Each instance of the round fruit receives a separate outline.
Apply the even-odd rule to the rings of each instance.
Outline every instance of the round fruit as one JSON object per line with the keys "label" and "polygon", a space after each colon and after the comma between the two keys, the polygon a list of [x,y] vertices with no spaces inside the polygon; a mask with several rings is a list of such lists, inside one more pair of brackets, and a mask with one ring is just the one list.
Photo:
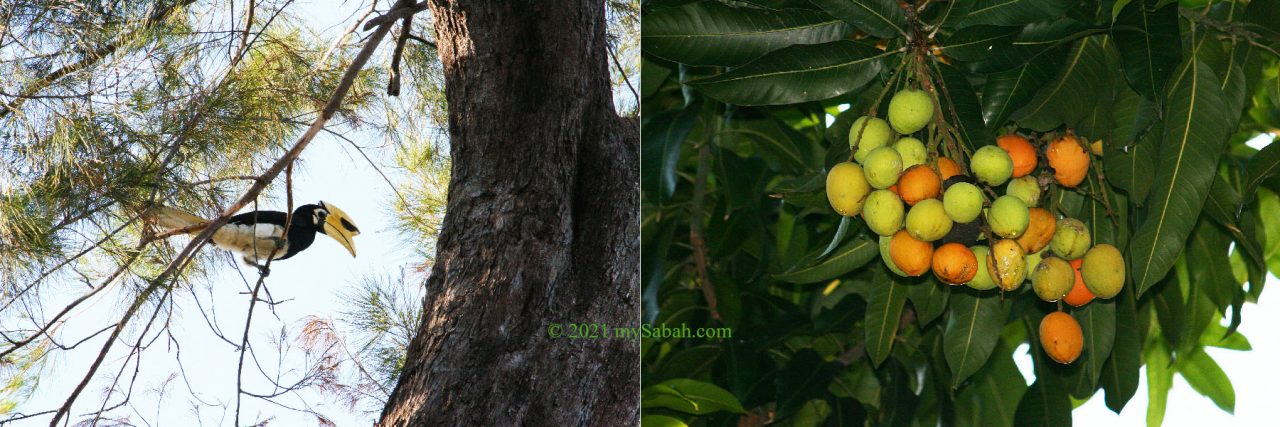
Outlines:
{"label": "round fruit", "polygon": [[1042,254],[1043,256],[1044,252],[1039,252],[1035,253],[1027,254],[1026,259],[1027,271],[1032,272],[1039,266],[1043,259]]}
{"label": "round fruit", "polygon": [[1094,294],[1090,292],[1084,283],[1080,269],[1082,259],[1079,259],[1070,261],[1075,277],[1071,291],[1063,299],[1066,303],[1074,307],[1080,307],[1086,305],[1095,298]]}
{"label": "round fruit", "polygon": [[946,180],[962,173],[958,164],[954,161],[945,157],[938,157],[936,168],[942,180]]}
{"label": "round fruit", "polygon": [[979,181],[990,186],[997,186],[1006,182],[1011,176],[1013,169],[1013,163],[1009,154],[997,146],[983,146],[974,153],[970,163],[971,169]]}
{"label": "round fruit", "polygon": [[1083,344],[1083,335],[1079,323],[1068,314],[1061,312],[1053,312],[1043,318],[1039,328],[1040,340],[1045,352],[1055,361],[1062,364],[1070,364],[1078,358],[1082,350]]}
{"label": "round fruit", "polygon": [[1089,230],[1081,221],[1071,218],[1065,218],[1058,221],[1055,232],[1050,245],[1053,252],[1064,259],[1073,260],[1082,257],[1091,246],[1091,236]]}
{"label": "round fruit", "polygon": [[916,239],[904,230],[895,233],[892,238],[889,249],[891,259],[898,268],[908,276],[919,276],[929,271],[933,253],[933,248],[930,243]]}
{"label": "round fruit", "polygon": [[893,261],[891,256],[890,245],[892,241],[892,236],[881,236],[879,239],[879,248],[882,261],[894,274],[905,277],[907,276]]}
{"label": "round fruit", "polygon": [[925,199],[918,203],[909,210],[906,216],[906,229],[911,236],[923,241],[932,242],[942,238],[951,230],[953,222],[947,214],[942,202],[936,199]]}
{"label": "round fruit", "polygon": [[997,145],[1008,153],[1011,158],[1013,164],[1012,177],[1016,178],[1025,176],[1031,173],[1037,167],[1037,153],[1034,147],[1027,138],[1014,134],[1000,136],[997,140]]}
{"label": "round fruit", "polygon": [[865,200],[870,192],[871,188],[864,175],[862,168],[853,162],[842,162],[833,166],[826,177],[826,192],[830,204],[838,213],[844,216],[853,216],[859,213]]}
{"label": "round fruit", "polygon": [[953,185],[959,183],[967,183],[975,186],[979,183],[975,179],[969,176],[965,175],[956,175],[943,180],[943,189],[944,193],[948,189]]}
{"label": "round fruit", "polygon": [[907,89],[897,93],[891,98],[888,109],[888,117],[893,129],[902,134],[911,134],[923,128],[932,120],[934,112],[934,104],[929,94],[922,90],[916,89]]}
{"label": "round fruit", "polygon": [[1006,291],[1016,290],[1026,278],[1026,254],[1014,240],[1008,239],[1002,239],[992,243],[989,254],[987,258],[988,270],[996,284],[1002,289]]}
{"label": "round fruit", "polygon": [[875,189],[886,189],[897,183],[898,178],[902,171],[903,163],[897,151],[891,147],[886,146],[874,149],[867,155],[862,163],[868,183]]}
{"label": "round fruit", "polygon": [[934,170],[925,165],[917,165],[907,169],[900,177],[898,184],[900,196],[905,203],[913,206],[921,200],[936,198],[940,195],[941,180]]}
{"label": "round fruit", "polygon": [[[1057,221],[1053,214],[1045,208],[1034,207],[1028,210],[1029,216],[1029,222],[1026,230],[1017,240],[1027,253],[1037,253],[1050,244],[1051,241],[1055,234]],[[865,211],[869,207],[863,207]],[[868,206],[870,202],[868,198]]]}
{"label": "round fruit", "polygon": [[975,185],[963,182],[958,182],[948,188],[944,193],[943,200],[946,213],[953,221],[960,223],[969,223],[976,219],[981,212],[983,206],[982,191]]}
{"label": "round fruit", "polygon": [[855,150],[855,159],[861,164],[866,156],[872,150],[889,144],[893,135],[887,122],[878,118],[867,116],[862,116],[854,122],[850,129],[849,140],[851,150]]}
{"label": "round fruit", "polygon": [[1099,244],[1085,254],[1081,266],[1081,273],[1084,282],[1089,291],[1099,298],[1108,299],[1115,297],[1123,287],[1125,276],[1125,262],[1123,256],[1115,246],[1108,244]]}
{"label": "round fruit", "polygon": [[1053,168],[1055,178],[1060,185],[1067,187],[1075,187],[1083,181],[1087,175],[1090,162],[1090,155],[1085,150],[1083,143],[1071,133],[1067,133],[1051,142],[1046,153],[1049,165]]}
{"label": "round fruit", "polygon": [[1041,196],[1041,190],[1036,179],[1030,175],[1010,180],[1006,188],[1006,195],[1017,197],[1023,200],[1028,207],[1037,206]]}
{"label": "round fruit", "polygon": [[1007,238],[1016,238],[1024,234],[1029,224],[1029,211],[1025,204],[1022,200],[1015,197],[1006,195],[998,198],[992,202],[987,219],[989,227],[995,235]]}
{"label": "round fruit", "polygon": [[967,223],[954,223],[949,233],[937,242],[938,244],[955,243],[960,243],[967,246],[975,244],[982,236],[982,232],[979,222],[975,221]]}
{"label": "round fruit", "polygon": [[927,160],[927,151],[923,142],[918,139],[911,137],[904,137],[893,143],[893,148],[898,151],[902,159],[903,168],[908,168],[920,164],[924,164]]}
{"label": "round fruit", "polygon": [[905,209],[899,197],[890,190],[875,190],[867,197],[862,212],[863,218],[869,229],[881,236],[891,236],[902,228],[905,215]]}
{"label": "round fruit", "polygon": [[987,246],[975,246],[970,249],[978,262],[978,267],[974,277],[966,284],[975,290],[987,290],[995,288],[997,285],[989,273],[988,263],[986,261],[989,255],[990,251]]}
{"label": "round fruit", "polygon": [[1046,302],[1055,302],[1066,296],[1074,283],[1075,274],[1068,262],[1057,257],[1045,257],[1033,271],[1031,278],[1033,289],[1037,295]]}
{"label": "round fruit", "polygon": [[932,267],[934,274],[943,282],[954,285],[966,284],[974,278],[978,270],[978,263],[974,253],[970,249],[959,243],[949,243],[941,246],[936,249],[933,256]]}

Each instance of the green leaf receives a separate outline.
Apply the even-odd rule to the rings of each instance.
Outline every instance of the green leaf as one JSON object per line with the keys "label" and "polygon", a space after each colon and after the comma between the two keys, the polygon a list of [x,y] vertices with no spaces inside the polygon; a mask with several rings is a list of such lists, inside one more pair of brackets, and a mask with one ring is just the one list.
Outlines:
{"label": "green leaf", "polygon": [[1059,385],[1050,383],[1043,379],[1038,379],[1028,389],[1018,405],[1014,420],[1014,425],[1019,426],[1053,427],[1064,426],[1071,427],[1071,403],[1064,389]]}
{"label": "green leaf", "polygon": [[1040,21],[1025,26],[1008,47],[997,46],[991,50],[989,56],[983,60],[966,64],[971,72],[987,74],[1014,69],[1035,58],[1052,53],[1056,55],[1063,52],[1063,48],[1077,39],[1102,32],[1074,19],[1065,18]]}
{"label": "green leaf", "polygon": [[1027,24],[1043,19],[1056,17],[1062,15],[1074,2],[1067,0],[976,0],[975,3],[958,26],[966,26],[982,24],[1015,26]]}
{"label": "green leaf", "polygon": [[1221,409],[1229,413],[1234,413],[1235,395],[1233,387],[1230,380],[1217,363],[1206,353],[1201,348],[1179,358],[1178,371],[1193,389],[1203,395],[1208,397]]}
{"label": "green leaf", "polygon": [[881,38],[893,38],[906,35],[906,15],[896,0],[810,0],[810,2],[818,6],[832,15],[849,23],[871,35]]}
{"label": "green leaf", "polygon": [[915,310],[918,321],[921,326],[928,324],[941,315],[946,308],[951,286],[929,278],[921,282],[908,285],[908,296]]}
{"label": "green leaf", "polygon": [[1026,383],[1013,359],[1013,350],[1002,342],[998,342],[990,358],[989,362],[973,375],[972,386],[962,388],[955,398],[956,410],[958,419],[972,420],[971,425],[997,427],[1013,426],[1015,415],[1020,401],[1027,391]]}
{"label": "green leaf", "polygon": [[662,221],[656,225],[643,227],[642,240],[646,243],[643,247],[652,249],[644,251],[641,255],[641,273],[644,281],[642,285],[642,315],[644,323],[652,323],[660,310],[658,292],[665,280],[667,255],[673,239],[677,221]]}
{"label": "green leaf", "polygon": [[990,75],[985,83],[982,100],[982,113],[988,129],[993,129],[1004,125],[1008,116],[1035,97],[1036,91],[1048,84],[1057,74],[1061,61],[1060,55],[1050,53],[1035,58],[1020,67]]}
{"label": "green leaf", "polygon": [[1272,142],[1268,144],[1250,158],[1247,164],[1248,178],[1244,183],[1246,201],[1252,200],[1258,188],[1264,181],[1280,172],[1280,144],[1276,143],[1273,138]]}
{"label": "green leaf", "polygon": [[[1188,264],[1191,281],[1222,313],[1230,304],[1236,293],[1243,292],[1232,273],[1229,256],[1229,248],[1231,241],[1227,234],[1213,224],[1202,220],[1189,239],[1186,254],[1189,260],[1195,261]],[[1209,197],[1211,202],[1215,196]],[[1210,203],[1206,203],[1207,211]]]}
{"label": "green leaf", "polygon": [[824,257],[836,248],[848,232],[849,224],[851,221],[851,217],[842,216],[837,228],[837,230],[833,238],[826,248],[819,256],[819,258]]}
{"label": "green leaf", "polygon": [[976,93],[965,75],[954,67],[934,61],[933,63],[941,79],[941,91],[939,98],[951,107],[943,110],[944,115],[950,117],[949,121],[959,132],[964,144],[972,151],[981,146],[994,144],[994,140],[988,132],[982,116],[982,106]]}
{"label": "green leaf", "polygon": [[959,30],[942,40],[940,47],[946,56],[956,60],[965,61],[975,61],[984,59],[990,55],[991,51],[1005,49],[1009,47],[1021,29],[1017,27],[1006,27],[986,25],[978,25]]}
{"label": "green leaf", "polygon": [[828,257],[811,265],[783,273],[774,275],[775,279],[782,281],[801,284],[819,282],[832,279],[854,270],[865,264],[873,258],[879,255],[879,251],[877,243],[865,238],[859,237],[847,243]]}
{"label": "green leaf", "polygon": [[1156,340],[1146,348],[1145,357],[1147,372],[1148,394],[1148,405],[1146,419],[1147,427],[1159,427],[1163,421],[1168,399],[1168,393],[1172,385],[1172,379],[1173,371],[1169,351],[1160,340]]}
{"label": "green leaf", "polygon": [[1155,293],[1150,296],[1152,305],[1154,305],[1164,338],[1171,346],[1178,346],[1182,340],[1182,336],[1186,323],[1187,314],[1180,284],[1176,274],[1171,272],[1158,286]]}
{"label": "green leaf", "polygon": [[806,402],[812,399],[821,397],[826,391],[828,386],[834,378],[838,370],[837,363],[824,361],[813,349],[804,349],[794,355],[775,379],[776,393],[776,399],[779,417],[786,417],[800,409]]}
{"label": "green leaf", "polygon": [[766,105],[791,104],[831,98],[861,88],[882,70],[882,59],[897,54],[893,52],[882,52],[874,48],[854,41],[844,40],[818,45],[797,45],[775,51],[732,71],[686,83],[708,96],[729,104],[744,105]]}
{"label": "green leaf", "polygon": [[687,427],[687,424],[680,420],[675,418],[662,415],[644,415],[641,420],[641,427]]}
{"label": "green leaf", "polygon": [[1103,366],[1103,375],[1100,379],[1105,395],[1105,405],[1118,415],[1137,391],[1143,346],[1143,338],[1139,332],[1138,314],[1132,294],[1132,289],[1125,289],[1116,299],[1116,319],[1114,345],[1110,356]]}
{"label": "green leaf", "polygon": [[1034,97],[1027,105],[1016,112],[1012,117],[1020,126],[1043,132],[1056,128],[1064,123],[1074,125],[1096,108],[1100,102],[1108,102],[1111,90],[1108,84],[1111,70],[1107,68],[1106,48],[1105,44],[1111,42],[1104,35],[1083,39],[1068,51],[1061,73],[1054,81],[1038,90]]}
{"label": "green leaf", "polygon": [[641,408],[664,408],[696,415],[701,415],[721,411],[736,413],[746,413],[737,398],[727,391],[713,384],[690,379],[672,379],[661,383],[645,387],[641,394]]}
{"label": "green leaf", "polygon": [[691,65],[741,65],[766,53],[792,45],[823,43],[843,39],[852,31],[845,23],[821,12],[798,9],[774,10],[732,7],[716,1],[703,1],[680,6],[658,9],[645,13],[642,24],[641,39],[644,51],[657,57]]}
{"label": "green leaf", "polygon": [[1114,143],[1108,144],[1108,148],[1117,148],[1128,147],[1146,135],[1156,121],[1160,113],[1158,106],[1155,102],[1148,100],[1126,86],[1122,86],[1118,91],[1116,100],[1113,107],[1114,119],[1114,127],[1111,133]]}
{"label": "green leaf", "polygon": [[1155,169],[1154,152],[1159,143],[1157,131],[1146,135],[1152,136],[1130,146],[1127,150],[1119,144],[1106,144],[1103,159],[1103,166],[1107,177],[1107,181],[1128,194],[1131,201],[1137,206],[1142,206],[1152,187],[1152,179]]}
{"label": "green leaf", "polygon": [[867,305],[865,323],[867,353],[874,365],[878,367],[890,354],[899,327],[901,314],[906,301],[909,284],[904,283],[904,279],[892,274],[888,273],[886,268],[876,268],[867,298]]}
{"label": "green leaf", "polygon": [[642,187],[648,199],[656,203],[661,203],[673,194],[677,185],[677,168],[682,146],[696,123],[699,108],[687,108],[660,113],[642,123],[642,160],[646,165],[642,174]]}
{"label": "green leaf", "polygon": [[955,288],[950,298],[950,315],[943,336],[946,360],[953,374],[952,388],[958,388],[961,383],[985,364],[999,338],[1007,309],[994,291],[980,292],[967,288]]}
{"label": "green leaf", "polygon": [[1113,24],[1111,32],[1117,43],[1126,78],[1132,88],[1149,100],[1156,100],[1161,94],[1161,88],[1181,59],[1181,44],[1177,13],[1178,5],[1174,3],[1156,9],[1156,0],[1135,0],[1123,8]]}
{"label": "green leaf", "polygon": [[1208,67],[1196,61],[1189,61],[1172,80],[1169,101],[1166,107],[1163,140],[1157,160],[1148,215],[1136,231],[1127,258],[1140,296],[1166,274],[1180,252],[1201,210],[1216,171],[1218,160],[1231,129],[1231,122],[1224,108],[1221,91]]}
{"label": "green leaf", "polygon": [[1104,370],[1104,363],[1110,355],[1116,338],[1116,309],[1114,301],[1095,300],[1081,309],[1076,310],[1072,313],[1081,326],[1084,338],[1084,356],[1076,362],[1084,364],[1085,373],[1088,377],[1089,390],[1093,390]]}

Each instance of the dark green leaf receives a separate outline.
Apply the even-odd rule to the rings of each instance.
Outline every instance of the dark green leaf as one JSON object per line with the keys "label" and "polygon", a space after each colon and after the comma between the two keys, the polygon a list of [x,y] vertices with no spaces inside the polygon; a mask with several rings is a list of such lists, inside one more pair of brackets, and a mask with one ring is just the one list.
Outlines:
{"label": "dark green leaf", "polygon": [[1132,145],[1145,135],[1158,118],[1160,112],[1157,104],[1145,98],[1127,86],[1118,88],[1117,98],[1113,108],[1114,116],[1114,127],[1111,133],[1114,143],[1108,145],[1108,148],[1114,147],[1118,149]]}
{"label": "dark green leaf", "polygon": [[1030,101],[1035,95],[1036,91],[1048,84],[1057,75],[1061,62],[1061,55],[1047,54],[1034,58],[1021,67],[989,75],[983,90],[982,105],[982,113],[988,129],[993,129],[1004,125],[1009,115]]}
{"label": "dark green leaf", "polygon": [[1002,342],[998,342],[987,364],[974,374],[972,385],[961,389],[955,399],[957,418],[971,420],[972,426],[1009,427],[1014,426],[1014,418],[1020,401],[1027,390],[1026,383],[1013,359],[1013,350]]}
{"label": "dark green leaf", "polygon": [[1089,390],[1093,390],[1104,370],[1104,363],[1110,355],[1116,336],[1116,309],[1114,301],[1095,300],[1081,309],[1076,310],[1073,314],[1081,326],[1084,337],[1084,356],[1075,363],[1083,363],[1085,372],[1088,378]]}
{"label": "dark green leaf", "polygon": [[896,0],[809,0],[814,4],[820,7],[832,15],[841,19],[872,35],[882,38],[892,38],[906,35],[906,15]]}
{"label": "dark green leaf", "polygon": [[915,310],[917,318],[921,326],[928,324],[941,315],[946,308],[950,290],[950,286],[929,278],[921,282],[908,285],[909,289],[908,296]]}
{"label": "dark green leaf", "polygon": [[873,364],[878,367],[889,355],[900,324],[900,319],[910,284],[905,283],[903,278],[887,272],[885,268],[875,268],[867,300],[867,306],[865,322],[867,352]]}
{"label": "dark green leaf", "polygon": [[698,415],[722,411],[737,413],[745,413],[738,399],[727,391],[713,384],[689,379],[672,379],[661,383],[645,387],[641,394],[641,408],[665,408],[681,412]]}
{"label": "dark green leaf", "polygon": [[1221,91],[1208,67],[1196,61],[1190,61],[1177,73],[1171,83],[1170,99],[1166,107],[1163,140],[1157,160],[1148,215],[1136,231],[1127,257],[1139,294],[1143,293],[1165,275],[1180,252],[1202,208],[1216,170],[1218,161],[1232,125],[1225,111]]}
{"label": "dark green leaf", "polygon": [[959,25],[964,26],[983,24],[998,25],[1022,25],[1048,18],[1058,17],[1064,13],[1074,2],[1067,0],[976,0],[975,4],[968,12]]}
{"label": "dark green leaf", "polygon": [[824,13],[799,9],[773,10],[731,7],[717,1],[705,1],[674,7],[657,9],[644,15],[641,34],[642,44],[645,52],[664,59],[692,65],[741,65],[764,54],[790,45],[823,43],[843,39],[852,32],[846,24]]}
{"label": "dark green leaf", "polygon": [[946,360],[953,374],[952,388],[958,388],[963,381],[983,366],[994,348],[1006,314],[1006,309],[999,296],[993,291],[980,292],[967,288],[956,288],[950,298],[950,314],[944,333],[944,343]]}
{"label": "dark green leaf", "polygon": [[844,245],[828,257],[814,264],[773,276],[778,280],[794,283],[813,283],[832,279],[854,270],[879,255],[879,250],[876,242],[861,237],[855,239]]}
{"label": "dark green leaf", "polygon": [[648,199],[656,203],[660,203],[672,195],[677,185],[677,166],[682,146],[697,120],[699,108],[687,108],[687,109],[663,112],[644,122],[642,129],[642,160],[646,165],[642,174],[642,187]]}
{"label": "dark green leaf", "polygon": [[1103,375],[1100,380],[1105,391],[1105,404],[1118,415],[1137,391],[1143,344],[1143,338],[1139,333],[1138,313],[1132,294],[1132,289],[1125,289],[1116,299],[1116,318],[1114,346],[1110,356],[1103,366]]}
{"label": "dark green leaf", "polygon": [[945,54],[952,59],[963,61],[976,61],[984,59],[989,56],[992,50],[1007,49],[1021,30],[1017,27],[1006,27],[986,25],[978,25],[959,30],[944,39],[939,45]]}
{"label": "dark green leaf", "polygon": [[1108,84],[1111,71],[1107,67],[1105,44],[1111,41],[1104,36],[1096,36],[1078,41],[1068,52],[1060,75],[1049,84],[1039,89],[1031,101],[1011,117],[1023,127],[1039,131],[1048,131],[1066,123],[1074,125],[1096,108],[1097,104],[1107,102],[1111,89]]}
{"label": "dark green leaf", "polygon": [[833,238],[824,251],[819,256],[819,258],[824,257],[836,248],[843,239],[848,231],[851,218],[852,217],[842,216],[835,234]]}
{"label": "dark green leaf", "polygon": [[1127,193],[1131,201],[1137,206],[1143,206],[1145,200],[1151,189],[1153,176],[1155,171],[1154,152],[1159,143],[1159,131],[1147,134],[1152,138],[1146,138],[1126,149],[1119,144],[1106,144],[1103,159],[1103,166],[1106,173],[1107,181]]}
{"label": "dark green leaf", "polygon": [[987,74],[1014,69],[1033,59],[1052,53],[1058,56],[1065,51],[1064,47],[1078,39],[1103,32],[1074,19],[1066,18],[1040,21],[1025,26],[1009,46],[993,48],[987,58],[981,61],[964,64],[973,72]]}
{"label": "dark green leaf", "polygon": [[838,370],[837,363],[824,361],[814,350],[804,349],[793,356],[776,378],[775,383],[777,394],[776,398],[779,417],[785,417],[800,409],[805,402],[822,396]]}
{"label": "dark green leaf", "polygon": [[1280,171],[1280,145],[1272,141],[1251,157],[1247,163],[1248,178],[1245,182],[1245,189],[1244,194],[1247,200],[1252,200],[1257,189],[1262,183]]}
{"label": "dark green leaf", "polygon": [[965,75],[954,67],[937,62],[933,62],[941,79],[941,92],[939,96],[944,105],[949,104],[951,108],[944,108],[943,113],[950,118],[950,124],[957,129],[965,145],[972,151],[981,146],[994,144],[994,140],[987,131],[982,115],[982,106],[976,93]]}
{"label": "dark green leaf", "polygon": [[671,244],[676,226],[676,221],[665,221],[656,226],[644,228],[648,230],[654,230],[644,235],[645,248],[652,248],[644,251],[641,256],[641,265],[643,281],[642,302],[643,322],[652,324],[659,311],[658,292],[665,278],[666,257]]}
{"label": "dark green leaf", "polygon": [[1177,367],[1179,372],[1192,388],[1201,394],[1208,397],[1221,409],[1229,413],[1234,413],[1235,394],[1230,380],[1217,363],[1207,354],[1202,350],[1196,350],[1180,358]]}
{"label": "dark green leaf", "polygon": [[1170,273],[1158,286],[1155,293],[1150,296],[1151,301],[1154,306],[1164,339],[1172,346],[1178,346],[1182,339],[1187,317],[1185,304],[1180,285],[1176,274]]}
{"label": "dark green leaf", "polygon": [[726,103],[740,105],[766,105],[789,104],[826,99],[852,91],[863,86],[882,70],[882,59],[897,54],[890,52],[886,53],[854,41],[843,40],[819,45],[797,45],[777,50],[734,70],[710,77],[686,82],[706,95]]}
{"label": "dark green leaf", "polygon": [[1181,45],[1177,14],[1178,4],[1169,4],[1158,9],[1154,7],[1157,2],[1153,0],[1135,0],[1123,8],[1115,20],[1111,31],[1120,52],[1126,78],[1132,88],[1149,100],[1155,100],[1162,95],[1161,88],[1181,59]]}
{"label": "dark green leaf", "polygon": [[1055,384],[1047,382],[1043,379],[1038,379],[1027,390],[1018,406],[1013,425],[1045,427],[1071,426],[1071,404],[1065,390],[1061,387]]}

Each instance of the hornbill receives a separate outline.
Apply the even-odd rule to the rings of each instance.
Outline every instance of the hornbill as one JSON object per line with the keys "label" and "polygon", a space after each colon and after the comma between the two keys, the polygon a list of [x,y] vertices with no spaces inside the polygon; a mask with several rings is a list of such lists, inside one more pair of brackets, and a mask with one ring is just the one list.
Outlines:
{"label": "hornbill", "polygon": [[[285,231],[286,213],[278,211],[252,211],[231,216],[227,223],[215,232],[211,239],[215,245],[240,254],[246,264],[256,267],[265,274],[269,274],[265,267],[265,259],[283,260],[291,257],[311,246],[318,231],[341,243],[355,258],[356,254],[352,238],[360,232],[349,216],[335,206],[322,201],[317,204],[302,205],[294,210],[286,239],[281,243],[281,237]],[[182,230],[186,234],[200,233],[204,227],[193,227],[210,221],[186,211],[164,206],[150,209],[148,217],[164,231]]]}

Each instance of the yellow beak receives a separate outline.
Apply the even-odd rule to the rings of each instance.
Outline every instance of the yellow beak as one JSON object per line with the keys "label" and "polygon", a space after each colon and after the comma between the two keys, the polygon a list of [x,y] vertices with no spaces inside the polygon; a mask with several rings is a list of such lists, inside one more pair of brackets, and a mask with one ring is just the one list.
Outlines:
{"label": "yellow beak", "polygon": [[329,212],[323,225],[323,229],[325,234],[337,241],[342,245],[355,257],[356,253],[352,239],[359,234],[359,230],[349,216],[344,212],[335,206],[321,201],[320,205]]}

